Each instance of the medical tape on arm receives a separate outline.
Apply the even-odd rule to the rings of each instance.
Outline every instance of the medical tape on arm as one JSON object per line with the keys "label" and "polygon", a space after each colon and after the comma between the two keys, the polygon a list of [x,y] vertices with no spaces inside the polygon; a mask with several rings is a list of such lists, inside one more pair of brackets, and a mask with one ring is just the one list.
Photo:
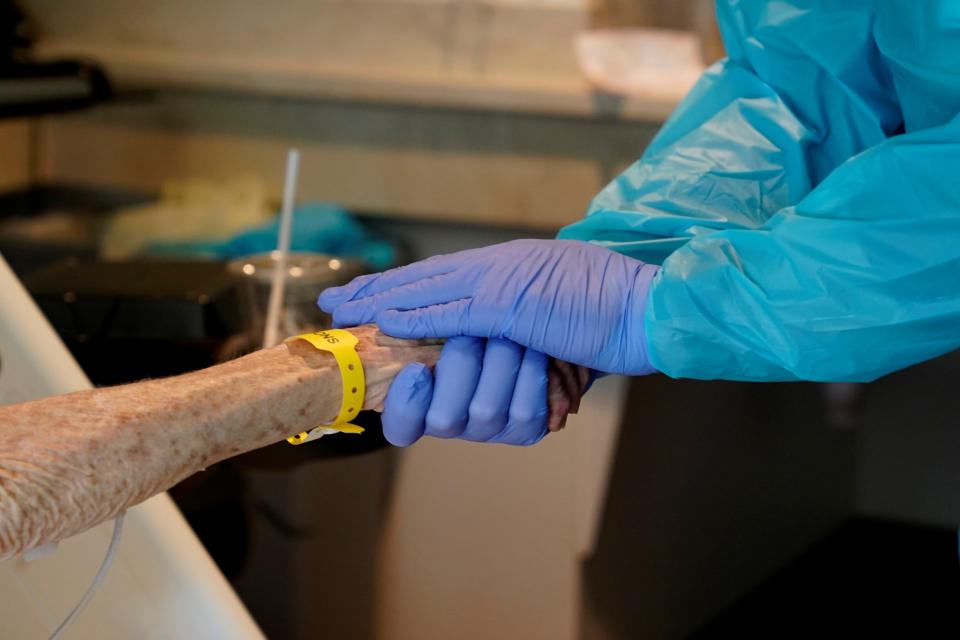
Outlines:
{"label": "medical tape on arm", "polygon": [[319,350],[327,351],[333,354],[339,366],[343,390],[341,407],[337,418],[329,425],[320,425],[309,432],[305,432],[286,438],[289,443],[296,445],[311,441],[333,432],[353,433],[358,434],[364,432],[363,428],[349,423],[357,416],[363,404],[365,393],[365,380],[361,360],[355,349],[358,339],[348,331],[341,329],[330,329],[291,337],[285,340],[285,344],[298,340],[304,340]]}

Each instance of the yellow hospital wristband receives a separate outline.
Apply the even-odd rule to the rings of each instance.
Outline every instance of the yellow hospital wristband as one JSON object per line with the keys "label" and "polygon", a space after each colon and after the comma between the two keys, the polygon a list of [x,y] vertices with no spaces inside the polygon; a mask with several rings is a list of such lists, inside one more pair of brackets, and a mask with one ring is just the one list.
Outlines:
{"label": "yellow hospital wristband", "polygon": [[365,380],[361,360],[354,347],[359,341],[354,335],[343,329],[331,329],[287,338],[285,343],[304,339],[317,349],[332,352],[340,369],[343,388],[342,401],[340,412],[332,424],[318,426],[309,432],[304,432],[287,438],[288,442],[295,445],[302,444],[336,431],[348,433],[362,433],[365,429],[349,423],[358,415],[363,403],[365,392]]}

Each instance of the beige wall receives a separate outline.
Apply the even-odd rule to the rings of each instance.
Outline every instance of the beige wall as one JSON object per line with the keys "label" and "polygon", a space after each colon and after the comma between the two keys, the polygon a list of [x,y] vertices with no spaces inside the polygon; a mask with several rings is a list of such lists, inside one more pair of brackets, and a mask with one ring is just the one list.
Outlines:
{"label": "beige wall", "polygon": [[24,0],[25,7],[41,26],[37,54],[48,57],[84,55],[103,63],[113,81],[120,87],[187,88],[305,97],[586,116],[614,116],[662,122],[685,93],[685,84],[650,82],[640,94],[624,100],[599,97],[581,71],[574,50],[574,37],[589,25],[588,8],[581,0],[281,0],[267,4],[253,0],[217,0],[202,3],[180,0],[159,3],[142,0]]}
{"label": "beige wall", "polygon": [[581,218],[591,198],[616,172],[639,155],[657,127],[642,123],[558,117],[532,117],[515,114],[285,99],[199,92],[173,92],[44,119],[40,139],[41,173],[46,180],[156,191],[166,179],[189,177],[225,178],[250,173],[265,177],[275,197],[280,193],[286,148],[296,145],[302,152],[299,198],[337,201],[354,210],[418,218],[555,229]]}
{"label": "beige wall", "polygon": [[576,69],[569,37],[586,24],[587,8],[584,0],[274,0],[268,3],[257,0],[167,0],[163,3],[144,0],[22,0],[23,8],[41,24],[41,41],[84,48],[123,47],[130,51],[173,51],[204,56],[297,61],[303,65],[330,60],[351,67],[369,67],[402,72],[480,67],[488,71],[566,73]]}
{"label": "beige wall", "polygon": [[581,599],[580,566],[585,555],[591,552],[606,493],[610,462],[619,430],[627,379],[614,376],[599,380],[584,401],[579,415],[570,417],[567,428],[529,448],[496,446],[428,438],[405,450],[396,474],[384,532],[379,583],[378,640],[422,640],[427,638],[547,640],[573,640],[580,637]]}
{"label": "beige wall", "polygon": [[579,616],[579,556],[575,544],[572,460],[573,432],[551,437],[532,449],[484,446],[479,444],[428,439],[406,452],[395,483],[384,548],[380,584],[379,640],[421,640],[425,638],[557,640],[574,640]]}

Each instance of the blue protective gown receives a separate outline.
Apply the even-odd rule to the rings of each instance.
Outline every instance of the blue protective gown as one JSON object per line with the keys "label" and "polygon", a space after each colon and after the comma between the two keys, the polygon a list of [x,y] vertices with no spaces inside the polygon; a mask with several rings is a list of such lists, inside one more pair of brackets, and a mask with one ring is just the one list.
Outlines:
{"label": "blue protective gown", "polygon": [[662,128],[640,159],[596,196],[585,219],[561,231],[560,237],[588,240],[645,261],[663,264],[647,299],[646,327],[651,363],[670,376],[708,379],[866,381],[960,347],[960,0],[866,0],[798,1],[720,0],[717,16],[729,56],[706,72]]}

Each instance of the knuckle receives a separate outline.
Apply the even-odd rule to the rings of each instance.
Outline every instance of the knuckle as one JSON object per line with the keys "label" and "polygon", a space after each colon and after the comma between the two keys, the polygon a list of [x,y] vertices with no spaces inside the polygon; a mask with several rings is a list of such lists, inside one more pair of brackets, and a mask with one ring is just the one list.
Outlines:
{"label": "knuckle", "polygon": [[469,411],[469,418],[472,431],[474,431],[474,436],[479,439],[483,439],[491,437],[499,433],[506,427],[508,416],[506,410],[487,403],[471,403]]}
{"label": "knuckle", "polygon": [[464,421],[458,417],[446,414],[432,413],[428,412],[426,420],[427,427],[433,436],[443,438],[453,438],[459,436],[463,431],[465,427]]}
{"label": "knuckle", "polygon": [[469,409],[470,418],[480,423],[500,423],[501,426],[505,425],[507,417],[507,411],[502,408],[486,402],[472,402]]}
{"label": "knuckle", "polygon": [[549,411],[546,407],[538,407],[527,406],[523,407],[512,407],[509,414],[510,422],[519,426],[535,426],[545,422]]}

